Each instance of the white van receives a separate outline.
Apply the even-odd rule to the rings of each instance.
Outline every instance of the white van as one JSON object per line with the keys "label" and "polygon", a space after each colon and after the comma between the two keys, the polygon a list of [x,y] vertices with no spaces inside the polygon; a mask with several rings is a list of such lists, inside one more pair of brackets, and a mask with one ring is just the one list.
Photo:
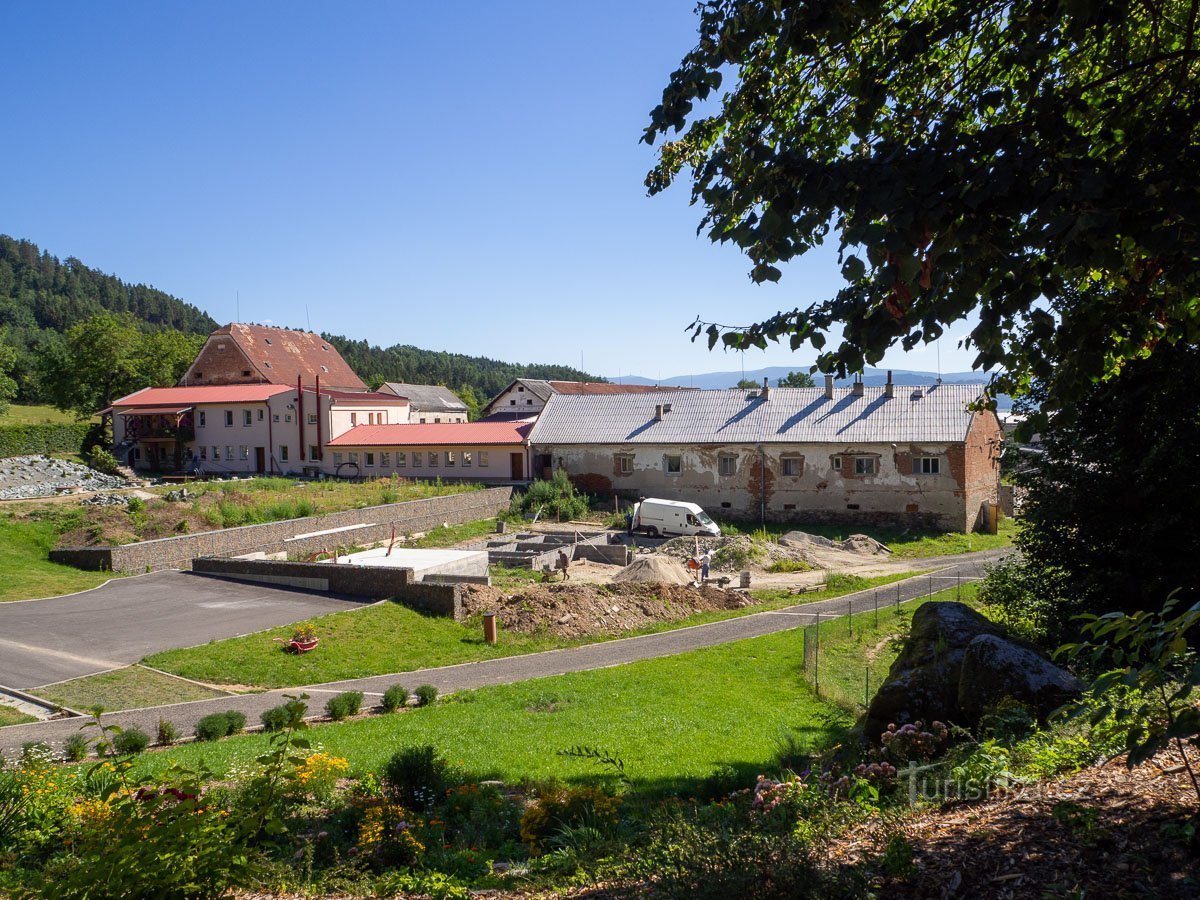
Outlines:
{"label": "white van", "polygon": [[696,503],[648,498],[636,503],[632,512],[631,531],[642,531],[651,536],[666,535],[697,535],[720,536],[720,528]]}

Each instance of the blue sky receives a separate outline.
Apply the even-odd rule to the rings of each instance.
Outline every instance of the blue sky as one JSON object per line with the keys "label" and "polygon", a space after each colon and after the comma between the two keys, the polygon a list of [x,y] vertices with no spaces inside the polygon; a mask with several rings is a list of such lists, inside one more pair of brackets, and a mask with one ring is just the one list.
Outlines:
{"label": "blue sky", "polygon": [[[143,281],[193,302],[223,322],[235,319],[239,292],[242,319],[331,331],[381,344],[406,343],[515,361],[563,362],[611,377],[632,373],[653,377],[739,368],[739,357],[690,344],[683,329],[695,317],[741,324],[831,293],[840,281],[832,247],[790,265],[779,285],[754,286],[744,257],[694,234],[700,211],[689,206],[686,185],[649,199],[641,182],[654,154],[637,140],[671,70],[694,42],[693,0],[615,0],[597,5],[554,2],[430,4],[228,3],[7,3],[0,18],[0,63],[7,86],[0,160],[5,175],[0,230],[133,281]],[[747,352],[744,367],[811,364],[812,352]],[[940,357],[944,371],[969,369],[971,356],[943,337]],[[933,347],[885,360],[895,368],[934,369]]]}

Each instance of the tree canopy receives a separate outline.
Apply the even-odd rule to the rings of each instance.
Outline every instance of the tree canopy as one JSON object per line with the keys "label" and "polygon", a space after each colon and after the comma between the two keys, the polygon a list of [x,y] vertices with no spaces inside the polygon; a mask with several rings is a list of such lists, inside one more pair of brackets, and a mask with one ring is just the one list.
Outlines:
{"label": "tree canopy", "polygon": [[[975,367],[999,370],[996,389],[1019,394],[1035,381],[1045,384],[1047,405],[1059,405],[1159,347],[1200,337],[1200,90],[1197,55],[1198,4],[1192,0],[909,0],[838,3],[807,0],[708,0],[699,7],[699,42],[673,74],[643,138],[648,144],[664,139],[646,187],[655,195],[687,172],[710,239],[735,244],[749,256],[754,282],[778,282],[783,264],[831,238],[838,244],[845,287],[754,324],[694,322],[694,337],[742,349],[781,340],[818,349],[817,367],[843,375],[879,362],[887,348],[936,340],[950,324],[978,315],[966,343],[976,352]],[[827,350],[825,333],[842,331]]]}
{"label": "tree canopy", "polygon": [[815,381],[809,372],[792,371],[786,376],[780,377],[777,382],[779,387],[784,388],[803,388],[815,386]]}

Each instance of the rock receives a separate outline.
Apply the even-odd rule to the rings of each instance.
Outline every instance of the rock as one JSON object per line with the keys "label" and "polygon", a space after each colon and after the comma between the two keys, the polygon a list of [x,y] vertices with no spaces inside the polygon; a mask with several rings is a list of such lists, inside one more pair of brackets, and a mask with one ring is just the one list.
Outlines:
{"label": "rock", "polygon": [[1082,694],[1084,687],[1079,680],[1034,649],[1023,644],[993,635],[981,634],[970,642],[963,657],[958,687],[958,707],[970,722],[977,722],[986,711],[1008,696],[1033,709],[1042,721],[1054,710]]}
{"label": "rock", "polygon": [[864,721],[864,733],[874,741],[889,725],[936,720],[971,727],[976,726],[982,713],[1009,695],[1034,707],[1042,716],[1082,690],[1078,681],[1031,646],[1007,634],[1006,630],[960,602],[930,602],[919,607],[913,616],[909,638],[871,704]]}

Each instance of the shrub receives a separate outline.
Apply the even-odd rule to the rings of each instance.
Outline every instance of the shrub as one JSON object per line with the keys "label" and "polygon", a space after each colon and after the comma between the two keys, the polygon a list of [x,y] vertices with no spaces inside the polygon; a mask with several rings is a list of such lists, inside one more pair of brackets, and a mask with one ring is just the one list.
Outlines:
{"label": "shrub", "polygon": [[520,838],[538,853],[544,850],[549,839],[561,831],[586,825],[603,832],[616,826],[620,800],[595,787],[583,787],[568,789],[553,785],[542,789],[533,803],[528,806],[520,821]]}
{"label": "shrub", "polygon": [[166,719],[160,718],[156,728],[156,743],[161,746],[169,746],[175,743],[178,739],[179,735],[178,730],[174,723]]}
{"label": "shrub", "polygon": [[578,518],[588,513],[588,500],[586,496],[577,492],[563,470],[558,469],[550,480],[535,481],[525,493],[513,497],[510,507],[510,515],[517,518],[522,518],[529,514],[535,514],[541,511],[542,516],[556,515],[564,519]]}
{"label": "shrub", "polygon": [[141,497],[131,496],[127,498],[127,509],[130,514],[138,514],[144,512],[146,508],[146,502]]}
{"label": "shrub", "polygon": [[238,711],[229,711],[209,714],[197,722],[195,732],[198,740],[210,741],[241,732],[245,728],[246,718],[244,714]]}
{"label": "shrub", "polygon": [[142,729],[130,728],[122,731],[113,737],[113,748],[119,755],[132,755],[140,753],[150,745],[150,737]]}
{"label": "shrub", "polygon": [[430,706],[436,702],[438,695],[438,690],[435,686],[428,684],[424,684],[417,687],[414,691],[418,706]]}
{"label": "shrub", "polygon": [[811,570],[813,567],[801,560],[787,559],[777,559],[768,566],[768,571],[774,573],[781,573],[802,572]]}
{"label": "shrub", "polygon": [[118,473],[119,465],[118,460],[108,451],[97,445],[89,449],[85,458],[88,466],[105,474],[114,475]]}
{"label": "shrub", "polygon": [[403,685],[393,685],[386,689],[382,696],[381,705],[384,710],[388,712],[393,712],[406,706],[410,695],[408,690]]}
{"label": "shrub", "polygon": [[332,795],[340,778],[346,775],[349,769],[348,762],[345,758],[331,755],[322,751],[318,751],[308,755],[294,770],[295,779],[301,790],[320,800],[328,800]]}
{"label": "shrub", "polygon": [[260,718],[266,732],[282,731],[295,721],[302,720],[307,712],[307,704],[297,699],[293,699],[285,703],[262,712]]}
{"label": "shrub", "polygon": [[385,788],[402,806],[429,809],[442,795],[452,780],[450,764],[430,744],[405,748],[396,752],[385,765],[382,774],[382,780]]}
{"label": "shrub", "polygon": [[66,761],[71,762],[77,762],[86,758],[88,754],[88,742],[81,734],[73,734],[68,737],[64,743],[63,751]]}
{"label": "shrub", "polygon": [[328,700],[325,705],[325,710],[330,719],[337,721],[356,715],[360,711],[363,698],[362,691],[348,691],[336,695]]}

